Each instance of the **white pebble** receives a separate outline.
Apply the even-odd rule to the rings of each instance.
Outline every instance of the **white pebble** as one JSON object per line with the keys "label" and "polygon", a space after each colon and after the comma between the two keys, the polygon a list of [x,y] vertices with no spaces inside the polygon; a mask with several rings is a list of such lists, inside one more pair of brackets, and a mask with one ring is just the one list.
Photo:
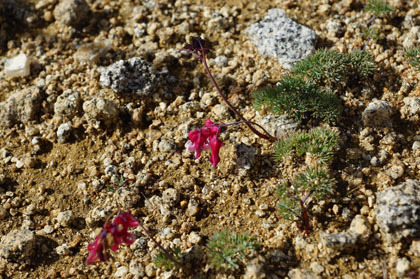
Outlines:
{"label": "white pebble", "polygon": [[7,60],[6,60],[4,68],[5,72],[6,75],[12,78],[15,77],[24,77],[29,75],[30,73],[30,61],[29,57],[22,53],[14,57]]}

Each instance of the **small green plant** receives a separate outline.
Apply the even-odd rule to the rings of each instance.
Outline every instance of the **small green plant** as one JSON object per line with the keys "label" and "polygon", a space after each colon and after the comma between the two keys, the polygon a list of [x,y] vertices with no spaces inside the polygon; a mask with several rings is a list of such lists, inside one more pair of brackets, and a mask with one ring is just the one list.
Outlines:
{"label": "small green plant", "polygon": [[372,28],[368,28],[363,31],[363,38],[367,40],[370,40],[377,41],[383,38],[381,37],[380,33],[380,30],[377,28],[370,27]]}
{"label": "small green plant", "polygon": [[333,157],[334,153],[338,146],[339,136],[337,132],[331,129],[320,127],[322,128],[314,128],[308,131],[296,131],[276,143],[274,149],[274,155],[276,160],[281,161],[288,155],[295,155],[300,157],[307,153],[313,154],[320,164],[326,165],[330,163]]}
{"label": "small green plant", "polygon": [[172,254],[173,258],[177,260],[177,262],[175,262],[170,258],[162,251],[161,251],[153,258],[153,262],[156,267],[161,268],[166,271],[170,270],[176,267],[178,262],[182,262],[182,257],[181,250],[178,246],[172,250]]}
{"label": "small green plant", "polygon": [[209,262],[211,266],[217,269],[230,269],[235,270],[239,268],[239,263],[243,262],[246,257],[254,252],[258,246],[258,245],[255,239],[246,234],[230,233],[226,231],[221,231],[223,232],[216,233],[209,241],[207,246],[208,250],[208,256]]}
{"label": "small green plant", "polygon": [[317,119],[321,119],[327,122],[332,122],[337,120],[340,114],[341,109],[339,100],[334,94],[327,90],[321,88],[315,84],[309,81],[305,81],[302,77],[298,76],[287,75],[273,88],[266,88],[254,94],[254,104],[257,109],[261,109],[261,105],[266,105],[274,114],[281,114],[285,113],[294,117],[299,121],[311,117]]}
{"label": "small green plant", "polygon": [[374,73],[375,69],[375,64],[372,54],[362,51],[357,50],[350,53],[342,53],[332,50],[321,49],[317,51],[312,55],[307,58],[296,63],[292,68],[292,72],[296,75],[304,77],[321,86],[326,86],[332,89],[338,86],[345,86],[350,78],[358,77],[360,79],[366,79]]}
{"label": "small green plant", "polygon": [[279,212],[284,219],[291,221],[296,220],[299,229],[309,235],[310,230],[309,217],[306,202],[311,195],[315,201],[319,201],[334,193],[335,181],[330,175],[329,171],[325,168],[316,166],[317,167],[310,167],[300,173],[290,182],[281,183],[277,190],[277,196],[279,199],[278,208]]}
{"label": "small green plant", "polygon": [[349,62],[351,66],[350,71],[351,69],[350,75],[356,75],[361,79],[366,79],[372,76],[376,70],[376,66],[373,55],[370,53],[366,51],[359,50],[355,50],[349,54]]}
{"label": "small green plant", "polygon": [[413,48],[408,50],[407,49],[405,53],[406,55],[409,59],[409,63],[419,71],[420,71],[420,47],[416,48]]}
{"label": "small green plant", "polygon": [[323,199],[334,193],[335,180],[331,177],[329,171],[323,167],[317,167],[311,167],[307,168],[304,172],[299,173],[292,183],[293,187],[307,193],[311,192],[311,195],[318,201]]}
{"label": "small green plant", "polygon": [[385,1],[383,0],[369,0],[366,6],[365,7],[365,11],[370,12],[372,12],[376,17],[380,17],[383,15],[393,11],[393,7]]}

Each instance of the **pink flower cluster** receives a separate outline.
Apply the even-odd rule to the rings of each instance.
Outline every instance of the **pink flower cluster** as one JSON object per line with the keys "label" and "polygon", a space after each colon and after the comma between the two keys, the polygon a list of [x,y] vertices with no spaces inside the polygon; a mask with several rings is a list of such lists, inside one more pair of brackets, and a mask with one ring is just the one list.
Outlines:
{"label": "pink flower cluster", "polygon": [[119,247],[120,244],[124,243],[130,245],[134,242],[135,236],[128,232],[128,228],[133,228],[138,226],[139,222],[132,216],[130,212],[123,212],[115,217],[112,223],[106,222],[103,227],[103,231],[96,237],[93,243],[88,244],[88,251],[90,255],[86,260],[86,264],[91,264],[97,261],[107,261],[109,258],[109,247],[112,251],[116,251]]}
{"label": "pink flower cluster", "polygon": [[207,120],[204,127],[188,132],[189,140],[186,144],[187,150],[190,152],[195,152],[195,158],[199,158],[201,155],[201,151],[211,149],[210,161],[215,168],[220,160],[219,153],[221,146],[223,146],[223,142],[217,138],[220,133],[220,124],[214,124],[211,120]]}

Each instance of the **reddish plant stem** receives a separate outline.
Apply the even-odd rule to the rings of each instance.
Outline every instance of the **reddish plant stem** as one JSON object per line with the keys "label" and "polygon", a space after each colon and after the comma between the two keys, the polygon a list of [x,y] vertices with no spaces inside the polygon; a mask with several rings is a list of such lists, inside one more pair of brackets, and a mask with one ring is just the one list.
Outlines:
{"label": "reddish plant stem", "polygon": [[[200,59],[202,62],[207,74],[218,92],[224,101],[233,112],[248,126],[251,131],[261,138],[268,140],[272,142],[277,141],[278,139],[270,135],[262,126],[255,123],[249,121],[245,119],[243,115],[234,107],[223,93],[218,85],[209,68],[207,62],[204,48],[202,46],[201,55],[199,55]],[[265,134],[262,133],[255,129],[251,124],[255,124],[256,125],[263,130]]]}

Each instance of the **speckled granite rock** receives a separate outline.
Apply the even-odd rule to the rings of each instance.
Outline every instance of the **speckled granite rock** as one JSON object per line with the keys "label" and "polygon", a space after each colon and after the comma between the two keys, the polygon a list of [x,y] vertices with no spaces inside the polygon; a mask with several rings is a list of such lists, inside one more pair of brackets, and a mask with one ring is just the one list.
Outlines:
{"label": "speckled granite rock", "polygon": [[263,20],[252,25],[247,30],[250,40],[256,44],[259,51],[262,55],[277,57],[279,61],[286,69],[290,69],[294,63],[307,57],[314,51],[317,37],[315,31],[314,31],[307,27],[299,24],[289,18],[284,10],[278,9],[270,9]]}
{"label": "speckled granite rock", "polygon": [[420,182],[417,180],[408,179],[407,181],[399,185],[387,189],[377,194],[377,206],[376,215],[377,223],[386,241],[393,242],[401,240],[404,237],[420,237]]}
{"label": "speckled granite rock", "polygon": [[9,98],[4,101],[0,103],[0,122],[3,126],[10,127],[20,122],[26,122],[30,121],[35,120],[38,115],[40,108],[42,96],[40,90],[36,87],[30,87],[12,94]]}
{"label": "speckled granite rock", "polygon": [[26,259],[33,255],[36,241],[35,235],[33,231],[26,229],[21,230],[15,230],[10,232],[6,235],[1,238],[0,245],[0,257],[10,260],[17,261],[21,260]]}
{"label": "speckled granite rock", "polygon": [[159,77],[153,70],[151,65],[141,57],[134,57],[130,59],[118,61],[111,65],[103,71],[100,77],[100,81],[103,86],[112,88],[116,93],[135,93],[139,95],[148,96],[154,92],[159,84]]}

